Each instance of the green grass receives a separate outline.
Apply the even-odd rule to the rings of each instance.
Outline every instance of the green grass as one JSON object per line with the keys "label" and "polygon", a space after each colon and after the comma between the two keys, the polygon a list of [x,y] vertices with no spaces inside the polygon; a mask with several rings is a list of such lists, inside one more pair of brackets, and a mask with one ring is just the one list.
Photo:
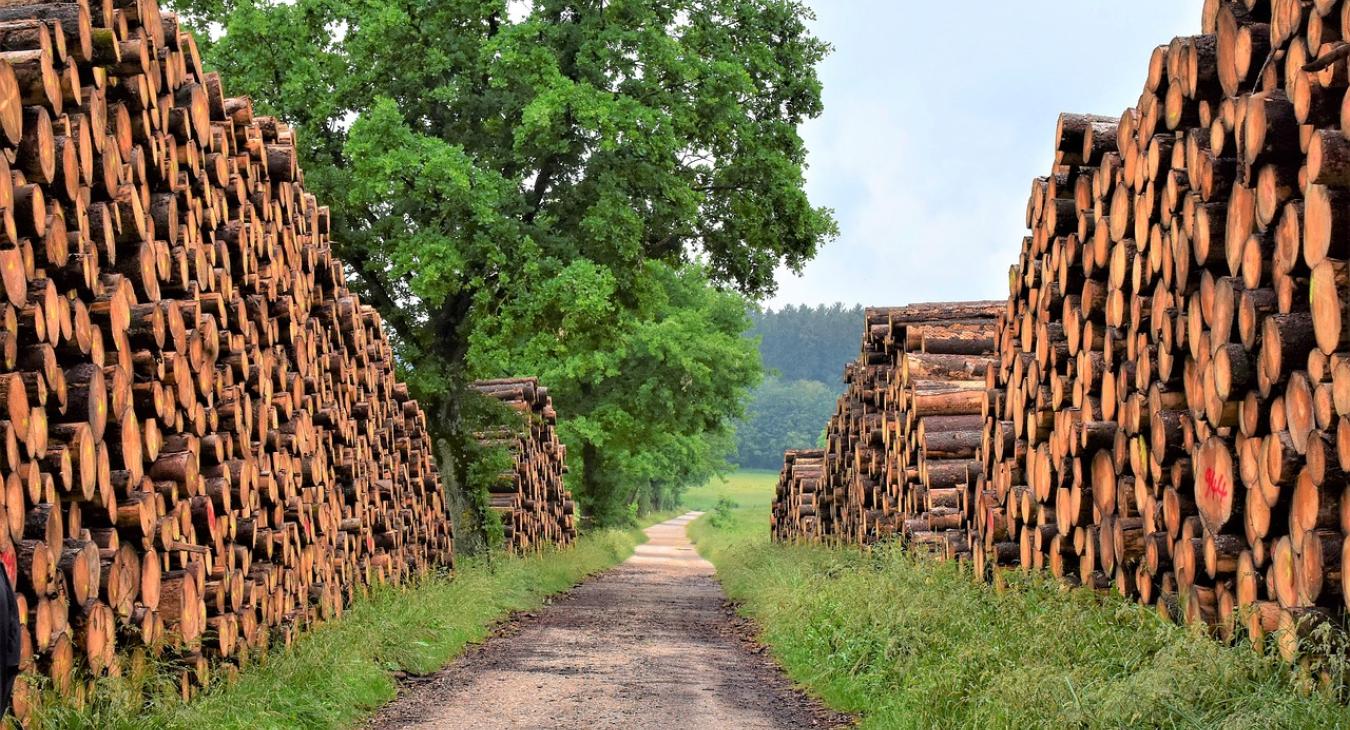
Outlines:
{"label": "green grass", "polygon": [[381,589],[350,607],[341,620],[320,625],[289,648],[275,651],[260,664],[245,669],[234,683],[220,684],[187,705],[156,692],[147,708],[139,699],[145,686],[109,679],[93,701],[82,708],[54,706],[41,718],[43,726],[118,728],[323,728],[351,726],[396,696],[395,670],[419,675],[434,672],[454,659],[468,644],[485,639],[492,625],[512,612],[538,608],[550,597],[625,559],[645,537],[635,530],[601,530],[583,536],[573,548],[524,557],[496,557],[490,564],[478,559],[463,562],[454,578],[432,577],[408,589]]}
{"label": "green grass", "polygon": [[[768,515],[762,504],[773,483],[750,474],[735,481],[747,506],[699,519],[690,529],[701,553],[715,564],[725,589],[762,628],[763,637],[791,677],[836,709],[860,714],[864,728],[1151,727],[1350,727],[1350,711],[1325,694],[1307,689],[1309,683],[1284,664],[1258,656],[1248,645],[1226,647],[1194,631],[1164,622],[1151,610],[1084,590],[1064,591],[1042,578],[1015,579],[1002,591],[978,583],[955,565],[914,559],[897,550],[879,549],[867,555],[855,549],[771,545],[768,539]],[[747,493],[756,482],[761,495]]]}
{"label": "green grass", "polygon": [[744,470],[732,474],[724,479],[714,479],[704,486],[688,490],[683,494],[681,504],[688,509],[707,512],[714,510],[722,499],[733,501],[738,508],[759,508],[766,517],[773,498],[773,492],[779,472],[755,470]]}

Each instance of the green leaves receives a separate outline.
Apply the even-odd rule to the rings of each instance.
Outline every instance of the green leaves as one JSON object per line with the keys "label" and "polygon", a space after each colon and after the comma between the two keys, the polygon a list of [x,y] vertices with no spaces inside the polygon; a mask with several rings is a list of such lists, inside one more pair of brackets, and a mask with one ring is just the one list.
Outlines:
{"label": "green leaves", "polygon": [[815,447],[820,430],[834,410],[839,393],[838,389],[814,380],[784,380],[770,377],[754,391],[744,419],[737,426],[736,435],[737,447],[736,462],[743,468],[776,470],[782,467],[786,449]]}
{"label": "green leaves", "polygon": [[[759,370],[753,351],[741,341],[746,301],[772,292],[778,266],[798,267],[836,233],[829,211],[813,206],[802,189],[805,152],[797,127],[821,111],[817,65],[829,48],[806,30],[809,12],[799,0],[536,0],[524,4],[493,0],[200,0],[174,3],[198,25],[215,22],[226,30],[207,47],[207,60],[222,71],[228,94],[251,94],[260,113],[276,114],[296,125],[308,185],[331,207],[337,252],[350,265],[354,287],[390,321],[419,397],[443,415],[438,430],[454,438],[465,426],[454,415],[462,383],[474,376],[539,374],[551,387],[573,445],[574,482],[586,506],[597,514],[620,514],[605,501],[641,499],[712,471],[729,441],[727,423]],[[597,485],[602,473],[623,487]]]}

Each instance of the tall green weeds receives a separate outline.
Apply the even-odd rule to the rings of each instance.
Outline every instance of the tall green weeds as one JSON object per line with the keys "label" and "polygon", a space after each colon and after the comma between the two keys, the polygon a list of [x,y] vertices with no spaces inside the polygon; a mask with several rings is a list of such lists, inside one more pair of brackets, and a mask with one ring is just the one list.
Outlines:
{"label": "tall green weeds", "polygon": [[763,629],[763,638],[791,676],[836,709],[860,714],[864,728],[965,727],[969,728],[1188,727],[1201,728],[1350,727],[1350,711],[1309,677],[1279,660],[1261,656],[1248,645],[1225,646],[1194,629],[1172,625],[1147,608],[1084,590],[1067,591],[1039,576],[1012,577],[1000,591],[978,582],[956,565],[917,559],[897,549],[880,548],[869,554],[855,549],[773,545],[768,540],[768,512],[761,506],[735,510],[731,518],[702,519],[691,527],[699,550],[715,564],[726,590]]}

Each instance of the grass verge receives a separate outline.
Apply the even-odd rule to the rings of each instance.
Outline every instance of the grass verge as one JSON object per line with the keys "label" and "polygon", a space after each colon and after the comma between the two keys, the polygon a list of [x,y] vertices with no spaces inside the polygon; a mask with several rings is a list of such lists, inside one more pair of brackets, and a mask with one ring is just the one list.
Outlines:
{"label": "grass verge", "polygon": [[39,719],[44,727],[150,728],[325,728],[349,726],[368,716],[396,695],[395,671],[428,674],[451,662],[467,645],[485,638],[493,624],[513,612],[537,608],[548,598],[625,559],[645,537],[639,530],[598,530],[582,536],[573,548],[522,557],[495,557],[490,563],[481,559],[465,560],[453,578],[433,577],[406,589],[381,589],[349,608],[341,620],[321,625],[286,649],[278,650],[241,673],[235,682],[217,685],[187,705],[162,692],[154,693],[148,707],[140,700],[144,686],[133,686],[126,680],[109,680],[85,707],[53,706]]}
{"label": "grass verge", "polygon": [[[854,549],[772,545],[768,539],[767,512],[760,503],[769,499],[774,481],[760,477],[754,504],[711,514],[691,526],[699,551],[714,563],[725,589],[763,629],[762,637],[791,677],[838,710],[860,714],[864,728],[979,727],[1264,727],[1350,727],[1350,711],[1284,664],[1257,655],[1247,644],[1227,648],[1195,631],[1163,622],[1154,612],[1125,601],[1080,590],[1066,592],[1042,578],[1016,578],[1001,592],[978,583],[955,565],[916,560],[897,550],[880,549],[868,555]],[[754,485],[743,483],[740,490],[750,502]]]}

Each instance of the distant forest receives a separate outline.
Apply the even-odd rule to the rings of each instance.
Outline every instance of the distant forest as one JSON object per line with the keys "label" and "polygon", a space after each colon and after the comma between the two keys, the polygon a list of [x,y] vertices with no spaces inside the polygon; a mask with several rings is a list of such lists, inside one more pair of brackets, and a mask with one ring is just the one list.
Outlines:
{"label": "distant forest", "polygon": [[744,468],[779,469],[784,449],[812,447],[817,444],[843,386],[842,377],[844,365],[857,357],[863,324],[863,307],[836,304],[825,306],[790,305],[780,310],[768,310],[752,313],[753,326],[746,336],[760,338],[760,352],[767,375],[764,381],[753,393],[745,416],[737,427],[737,463]]}

